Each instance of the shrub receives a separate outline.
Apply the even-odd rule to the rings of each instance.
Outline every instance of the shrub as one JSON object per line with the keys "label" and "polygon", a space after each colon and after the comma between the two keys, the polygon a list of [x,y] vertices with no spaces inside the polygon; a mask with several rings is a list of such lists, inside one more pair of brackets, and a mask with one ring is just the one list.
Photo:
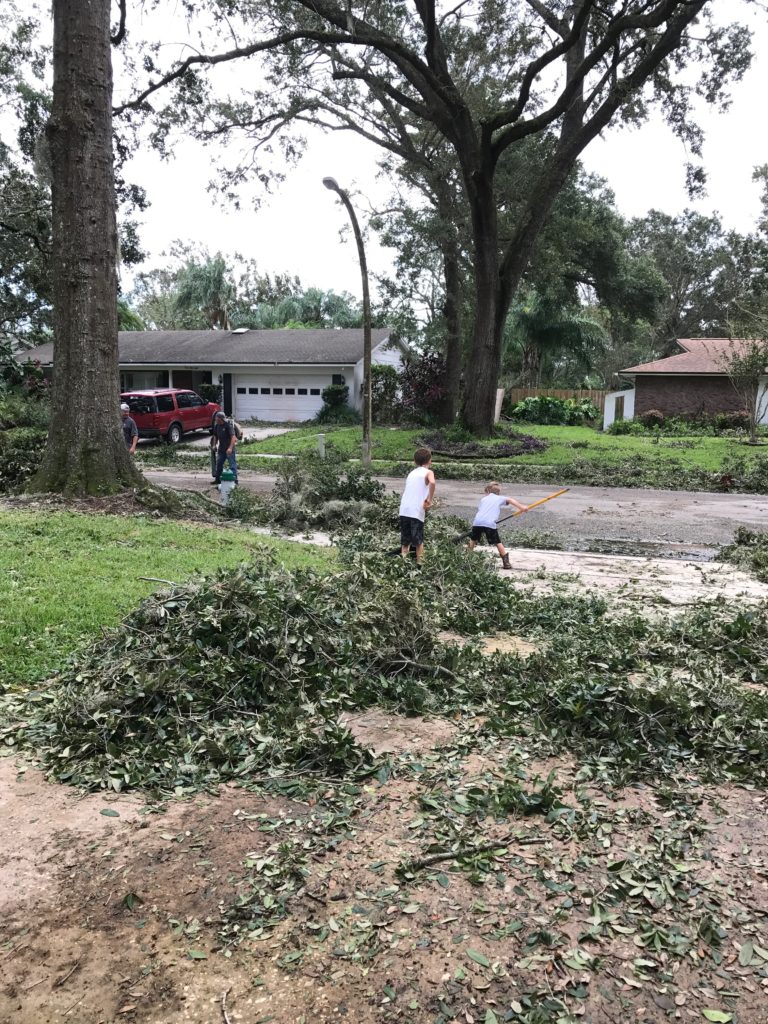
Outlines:
{"label": "shrub", "polygon": [[748,412],[742,410],[734,411],[717,413],[713,418],[713,424],[716,431],[721,432],[727,430],[738,430],[749,431],[750,419]]}
{"label": "shrub", "polygon": [[330,408],[336,408],[342,406],[348,405],[349,393],[349,387],[346,385],[340,385],[332,384],[323,389],[322,393],[322,397],[324,405]]}
{"label": "shrub", "polygon": [[665,415],[660,410],[648,410],[640,415],[638,418],[642,425],[647,428],[660,427],[664,426],[666,419]]}
{"label": "shrub", "polygon": [[0,397],[0,430],[6,430],[16,427],[32,427],[38,430],[47,430],[50,412],[49,402],[33,398],[18,391],[14,391]]}
{"label": "shrub", "polygon": [[446,393],[446,371],[444,357],[436,352],[429,352],[410,362],[400,372],[400,380],[402,396],[402,405],[416,422],[427,424],[434,422]]}
{"label": "shrub", "polygon": [[547,395],[527,396],[514,405],[509,414],[514,419],[545,425],[577,425],[596,420],[601,415],[599,410],[588,398],[576,399],[563,399]]}
{"label": "shrub", "polygon": [[394,424],[400,419],[400,404],[398,400],[400,388],[400,381],[398,373],[395,367],[387,365],[372,365],[371,372],[372,418],[374,423]]}
{"label": "shrub", "polygon": [[197,388],[197,392],[202,399],[206,402],[212,402],[221,405],[223,401],[223,390],[221,385],[215,384],[207,384],[203,383]]}
{"label": "shrub", "polygon": [[356,425],[361,423],[361,417],[359,412],[347,405],[335,406],[330,406],[324,405],[315,418],[315,422],[319,425]]}
{"label": "shrub", "polygon": [[41,462],[46,442],[46,432],[32,427],[20,427],[0,432],[0,491],[20,488],[34,473]]}

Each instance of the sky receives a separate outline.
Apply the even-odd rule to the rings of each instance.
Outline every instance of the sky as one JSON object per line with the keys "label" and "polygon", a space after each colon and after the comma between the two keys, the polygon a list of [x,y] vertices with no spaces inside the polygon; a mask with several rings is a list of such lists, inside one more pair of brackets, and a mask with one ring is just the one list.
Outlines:
{"label": "sky", "polygon": [[[304,285],[361,294],[359,265],[352,236],[339,237],[348,220],[337,198],[322,186],[322,177],[331,176],[350,191],[363,224],[370,208],[385,201],[388,191],[386,183],[375,179],[380,151],[351,133],[322,134],[319,130],[308,134],[307,150],[298,165],[285,168],[286,180],[269,195],[262,194],[258,211],[245,201],[239,211],[219,204],[206,190],[213,169],[210,152],[190,140],[176,145],[174,159],[164,162],[148,146],[137,152],[126,170],[126,177],[144,186],[152,204],[141,227],[141,240],[149,255],[145,268],[164,264],[162,254],[175,239],[193,242],[212,252],[237,253],[256,260],[261,272],[297,274]],[[725,114],[700,105],[696,116],[705,133],[704,161],[709,179],[707,196],[691,204],[685,189],[685,167],[688,157],[683,146],[658,115],[638,130],[610,129],[586,151],[583,161],[587,169],[605,177],[615,193],[618,208],[625,216],[641,216],[653,207],[675,215],[690,205],[703,212],[719,211],[726,226],[743,232],[752,231],[760,211],[760,188],[751,179],[754,166],[768,162],[768,135],[762,127],[768,87],[768,13],[755,10],[750,18],[755,56],[751,70],[732,90],[733,103]],[[392,254],[369,236],[367,254],[371,275],[390,271]],[[717,0],[718,16],[743,17],[745,8],[739,0]],[[117,78],[116,101],[126,87]],[[126,275],[122,284],[129,289],[132,280]]]}

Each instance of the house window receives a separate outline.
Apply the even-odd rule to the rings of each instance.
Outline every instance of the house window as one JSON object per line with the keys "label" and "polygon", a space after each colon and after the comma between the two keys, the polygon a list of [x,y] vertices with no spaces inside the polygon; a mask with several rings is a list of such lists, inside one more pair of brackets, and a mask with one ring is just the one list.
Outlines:
{"label": "house window", "polygon": [[252,395],[254,395],[258,394],[258,388],[254,387],[248,389],[248,393]]}
{"label": "house window", "polygon": [[295,389],[293,388],[286,388],[285,390],[285,394],[288,395],[295,395]]}
{"label": "house window", "polygon": [[319,396],[320,394],[320,389],[318,388],[311,388],[310,391],[310,395],[313,396]]}
{"label": "house window", "polygon": [[274,395],[282,395],[283,393],[283,389],[281,388],[273,388],[272,393]]}
{"label": "house window", "polygon": [[245,395],[247,392],[246,388],[242,387],[239,387],[235,390],[237,390],[237,394],[240,394]]}
{"label": "house window", "polygon": [[334,374],[332,377],[332,384],[335,386],[343,386],[345,383],[345,379],[344,375],[340,374]]}
{"label": "house window", "polygon": [[259,392],[263,395],[268,395],[272,392],[270,392],[270,388],[266,387],[262,387]]}
{"label": "house window", "polygon": [[308,394],[308,390],[305,388],[299,388],[298,387],[297,392],[299,396],[305,396]]}

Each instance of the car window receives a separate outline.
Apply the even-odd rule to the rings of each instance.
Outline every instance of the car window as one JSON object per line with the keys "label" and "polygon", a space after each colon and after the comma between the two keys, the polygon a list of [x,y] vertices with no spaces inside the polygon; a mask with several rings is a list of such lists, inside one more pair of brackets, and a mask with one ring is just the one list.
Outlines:
{"label": "car window", "polygon": [[153,398],[149,396],[143,396],[136,395],[132,396],[125,396],[124,399],[129,406],[130,412],[138,415],[151,413],[155,412],[155,402]]}
{"label": "car window", "polygon": [[164,395],[158,395],[156,399],[158,411],[161,412],[174,412],[174,407],[173,396],[168,394]]}
{"label": "car window", "polygon": [[177,404],[180,409],[185,408],[190,408],[192,405],[192,395],[188,393],[181,392],[176,394],[176,400]]}
{"label": "car window", "polygon": [[200,407],[206,404],[197,394],[192,393],[185,396],[188,400],[188,407]]}

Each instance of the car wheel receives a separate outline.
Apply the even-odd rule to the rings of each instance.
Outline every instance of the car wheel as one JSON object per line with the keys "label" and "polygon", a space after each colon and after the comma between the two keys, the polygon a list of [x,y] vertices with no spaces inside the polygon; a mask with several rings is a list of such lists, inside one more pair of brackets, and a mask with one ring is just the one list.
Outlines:
{"label": "car wheel", "polygon": [[170,427],[166,435],[166,439],[169,444],[178,444],[182,437],[182,430],[181,425],[177,423],[173,423]]}

